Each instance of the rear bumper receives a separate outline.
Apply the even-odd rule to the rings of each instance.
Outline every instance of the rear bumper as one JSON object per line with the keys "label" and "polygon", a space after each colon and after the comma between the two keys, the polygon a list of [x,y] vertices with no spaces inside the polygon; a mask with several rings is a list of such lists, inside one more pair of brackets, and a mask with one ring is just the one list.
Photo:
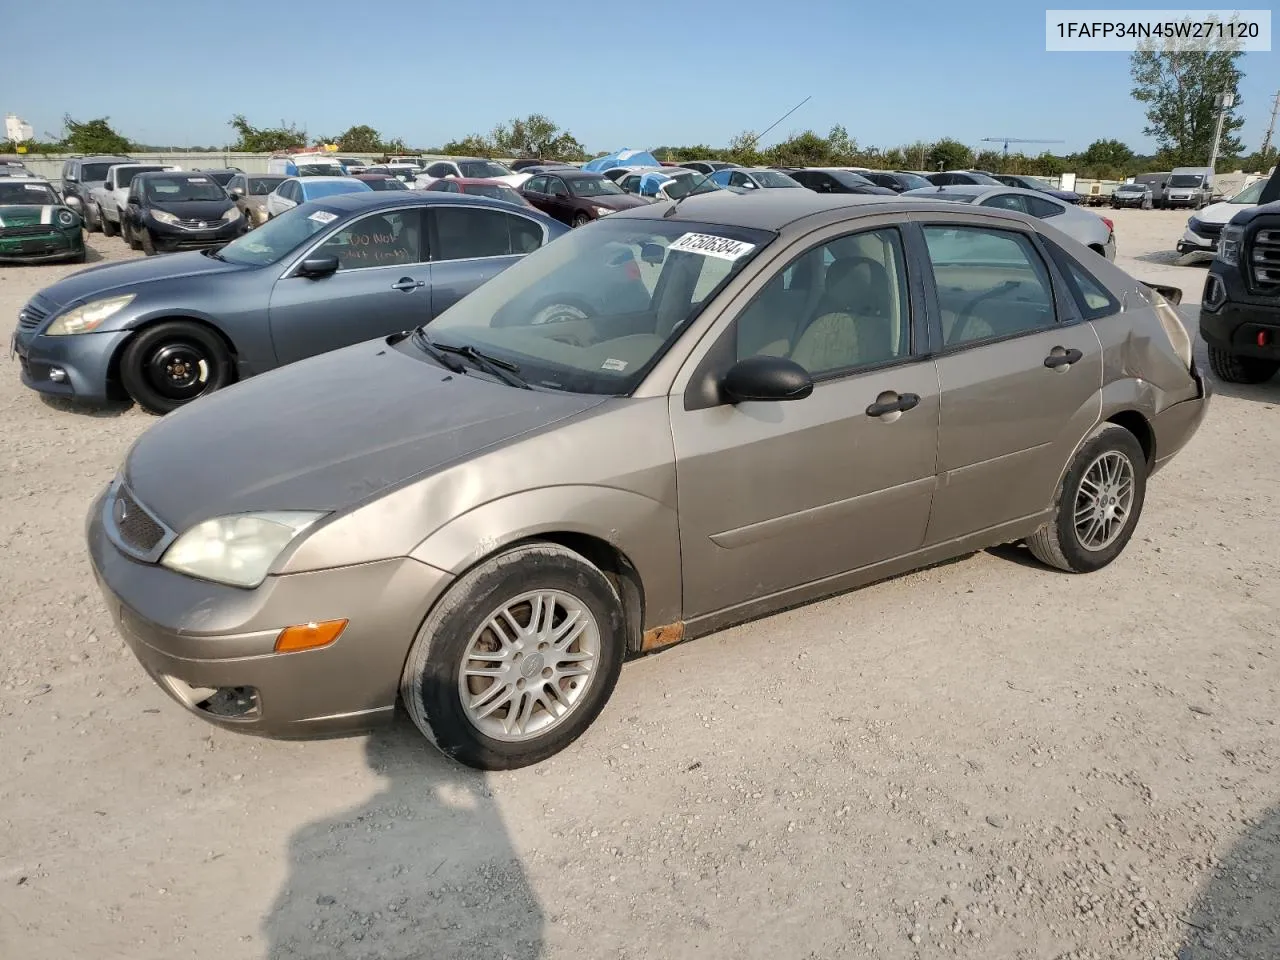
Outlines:
{"label": "rear bumper", "polygon": [[1155,444],[1155,459],[1151,468],[1152,474],[1160,469],[1182,450],[1198,430],[1208,411],[1212,394],[1212,388],[1208,380],[1201,375],[1193,361],[1191,374],[1198,387],[1197,397],[1171,405],[1154,417],[1151,423]]}
{"label": "rear bumper", "polygon": [[[196,580],[155,564],[139,563],[118,549],[107,535],[103,514],[105,490],[91,507],[85,526],[92,569],[119,632],[148,675],[181,707],[213,724],[245,733],[287,739],[339,735],[363,731],[393,717],[404,660],[423,618],[452,579],[451,575],[408,557],[267,579],[258,589],[247,590]],[[333,644],[319,649],[290,653],[274,653],[275,638],[288,625],[347,618],[348,626]]]}

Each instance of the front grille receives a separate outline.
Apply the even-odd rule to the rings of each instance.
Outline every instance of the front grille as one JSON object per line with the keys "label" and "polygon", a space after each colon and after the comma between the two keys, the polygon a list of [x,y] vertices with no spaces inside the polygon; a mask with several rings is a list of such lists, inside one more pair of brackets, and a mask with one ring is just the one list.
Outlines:
{"label": "front grille", "polygon": [[1190,225],[1192,231],[1201,236],[1211,239],[1217,238],[1220,235],[1223,225],[1219,223],[1213,223],[1201,221],[1197,218],[1192,218]]}
{"label": "front grille", "polygon": [[188,229],[212,229],[220,226],[221,222],[219,219],[211,220],[183,219],[179,219],[178,225]]}
{"label": "front grille", "polygon": [[34,224],[22,226],[4,227],[0,232],[5,238],[44,236],[57,236],[57,230],[50,225]]}
{"label": "front grille", "polygon": [[1258,229],[1245,253],[1249,265],[1250,277],[1256,288],[1273,288],[1280,285],[1280,227]]}
{"label": "front grille", "polygon": [[149,553],[164,539],[166,532],[129,493],[123,485],[117,488],[111,510],[111,516],[118,534],[125,544],[142,553]]}
{"label": "front grille", "polygon": [[25,329],[33,329],[48,316],[48,310],[38,303],[35,298],[26,304],[20,311],[18,315],[18,327]]}

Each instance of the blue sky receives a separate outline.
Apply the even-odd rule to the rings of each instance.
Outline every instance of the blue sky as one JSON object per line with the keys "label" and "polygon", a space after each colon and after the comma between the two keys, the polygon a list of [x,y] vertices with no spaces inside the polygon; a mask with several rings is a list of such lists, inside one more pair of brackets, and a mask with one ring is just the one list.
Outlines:
{"label": "blue sky", "polygon": [[[972,145],[989,136],[1060,139],[1053,152],[1079,150],[1098,137],[1116,137],[1144,151],[1142,109],[1131,98],[1127,53],[1046,53],[1044,47],[1044,6],[1020,0],[991,0],[958,8],[955,3],[743,0],[708,3],[662,0],[623,4],[562,0],[546,5],[506,0],[365,4],[348,1],[140,0],[114,4],[69,0],[56,4],[2,1],[5,56],[0,113],[15,112],[32,124],[38,136],[59,132],[64,112],[80,120],[106,115],[120,132],[141,142],[222,145],[230,139],[229,116],[242,111],[255,126],[297,123],[313,135],[333,135],[358,122],[418,146],[432,146],[528,113],[543,112],[594,151],[700,142],[722,145],[741,130],[763,128],[808,94],[812,99],[764,140],[765,145],[809,127],[823,133],[840,122],[860,144],[887,146],[951,135]],[[1280,81],[1277,53],[1245,54],[1243,96],[1246,150],[1257,149]]]}

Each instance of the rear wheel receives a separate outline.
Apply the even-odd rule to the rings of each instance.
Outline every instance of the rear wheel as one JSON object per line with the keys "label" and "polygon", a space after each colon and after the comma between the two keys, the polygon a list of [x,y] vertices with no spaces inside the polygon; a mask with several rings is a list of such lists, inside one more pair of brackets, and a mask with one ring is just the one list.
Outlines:
{"label": "rear wheel", "polygon": [[521,545],[479,564],[455,583],[425,620],[408,656],[401,679],[401,697],[416,726],[444,753],[477,769],[512,769],[538,762],[566,748],[584,732],[600,712],[616,684],[625,651],[624,624],[618,594],[603,573],[576,552],[548,543]]}
{"label": "rear wheel", "polygon": [[188,321],[170,321],[142,330],[128,343],[121,358],[120,375],[125,390],[137,404],[152,413],[163,414],[230,384],[234,378],[230,353],[221,338],[207,327]]}
{"label": "rear wheel", "polygon": [[1034,556],[1045,564],[1073,573],[1093,572],[1108,565],[1123,551],[1134,531],[1144,502],[1147,471],[1145,455],[1135,436],[1119,424],[1103,423],[1095,430],[1077,452],[1063,479],[1052,519],[1027,539],[1027,545]]}
{"label": "rear wheel", "polygon": [[573,218],[572,223],[572,227],[581,227],[591,222],[591,218],[584,212],[577,212]]}
{"label": "rear wheel", "polygon": [[100,206],[98,207],[98,216],[100,220],[102,232],[105,237],[115,237],[119,232],[117,224],[111,221],[106,218]]}
{"label": "rear wheel", "polygon": [[1235,355],[1211,344],[1208,348],[1208,353],[1211,369],[1218,378],[1227,382],[1245,384],[1255,384],[1264,382],[1272,378],[1280,368],[1280,361]]}

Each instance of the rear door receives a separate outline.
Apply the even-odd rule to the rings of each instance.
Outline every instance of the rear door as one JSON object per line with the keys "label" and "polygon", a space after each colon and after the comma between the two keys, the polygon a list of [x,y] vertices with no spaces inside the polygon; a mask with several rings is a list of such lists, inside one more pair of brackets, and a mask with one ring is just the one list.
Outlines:
{"label": "rear door", "polygon": [[360,218],[337,230],[304,254],[304,258],[334,256],[339,260],[339,269],[331,275],[315,279],[299,275],[295,266],[276,282],[270,298],[270,326],[278,362],[284,364],[358,342],[406,330],[427,322],[431,315],[431,265],[424,261],[422,208],[377,211]]}
{"label": "rear door", "polygon": [[938,456],[939,480],[926,543],[939,543],[1033,515],[1050,507],[1063,466],[1098,418],[1102,377],[1102,346],[1049,264],[1033,229],[962,214],[914,216],[921,223],[922,261],[931,266],[926,276],[941,388],[941,411]]}
{"label": "rear door", "polygon": [[436,316],[525,255],[546,243],[546,232],[541,223],[522,215],[483,207],[437,204],[430,207],[428,216],[431,270],[430,317]]}

